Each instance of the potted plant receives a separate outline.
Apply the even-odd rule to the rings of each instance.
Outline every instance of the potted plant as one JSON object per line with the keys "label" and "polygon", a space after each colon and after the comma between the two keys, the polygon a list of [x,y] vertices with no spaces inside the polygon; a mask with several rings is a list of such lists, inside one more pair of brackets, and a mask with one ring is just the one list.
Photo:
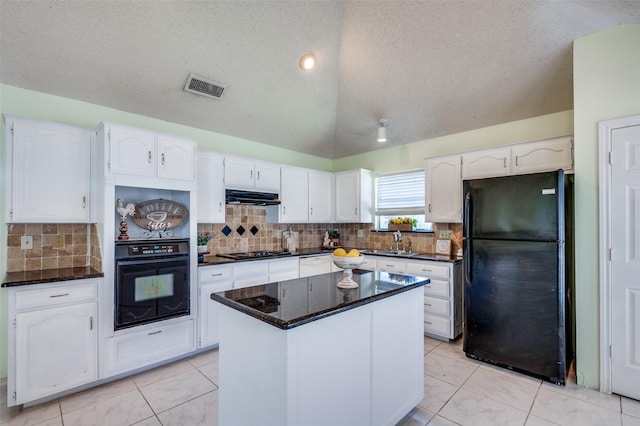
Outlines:
{"label": "potted plant", "polygon": [[409,217],[398,217],[389,219],[388,230],[393,231],[399,230],[400,231],[411,231],[415,228],[417,224],[417,220]]}
{"label": "potted plant", "polygon": [[335,230],[331,230],[333,231],[329,231],[329,237],[331,241],[333,246],[339,246],[339,239],[340,235],[339,231]]}
{"label": "potted plant", "polygon": [[208,241],[212,238],[207,234],[198,234],[197,237],[197,245],[198,253],[206,253],[208,250]]}

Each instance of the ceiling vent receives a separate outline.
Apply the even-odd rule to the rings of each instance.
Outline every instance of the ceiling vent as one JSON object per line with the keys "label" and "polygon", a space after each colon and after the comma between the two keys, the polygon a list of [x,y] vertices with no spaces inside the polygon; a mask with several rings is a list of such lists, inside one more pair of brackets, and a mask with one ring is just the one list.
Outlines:
{"label": "ceiling vent", "polygon": [[192,93],[209,97],[220,101],[226,89],[226,86],[194,75],[193,74],[189,74],[187,81],[185,85],[184,90]]}

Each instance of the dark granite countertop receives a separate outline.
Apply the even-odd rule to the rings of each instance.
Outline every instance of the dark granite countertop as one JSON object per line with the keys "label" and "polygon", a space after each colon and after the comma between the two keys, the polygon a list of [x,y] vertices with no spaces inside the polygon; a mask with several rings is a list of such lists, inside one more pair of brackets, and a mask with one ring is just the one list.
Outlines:
{"label": "dark granite countertop", "polygon": [[429,278],[355,269],[351,278],[360,285],[354,289],[339,289],[336,284],[343,276],[343,272],[338,272],[266,284],[211,294],[210,298],[248,315],[278,328],[286,330],[392,296],[426,285],[430,282]]}
{"label": "dark granite countertop", "polygon": [[[301,257],[324,254],[331,254],[334,249],[312,248],[300,249],[288,256],[274,257],[267,257],[236,260],[219,257],[212,255],[206,256],[204,262],[199,262],[197,266],[207,266],[232,263],[257,261],[258,260],[270,260],[293,256],[297,257]],[[452,263],[462,261],[462,257],[454,256],[447,256],[422,253],[400,254],[395,254],[381,250],[377,250],[361,249],[362,253],[366,255],[393,257],[408,259],[438,261]]]}
{"label": "dark granite countertop", "polygon": [[86,279],[92,278],[103,277],[104,274],[88,266],[80,267],[63,268],[16,272],[10,272],[6,273],[5,280],[0,287],[8,287],[48,283],[52,283],[62,281]]}

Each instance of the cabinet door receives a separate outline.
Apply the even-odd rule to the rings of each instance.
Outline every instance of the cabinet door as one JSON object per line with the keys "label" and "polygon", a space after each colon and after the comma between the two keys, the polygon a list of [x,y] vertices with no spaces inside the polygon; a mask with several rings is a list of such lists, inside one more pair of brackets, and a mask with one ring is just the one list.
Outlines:
{"label": "cabinet door", "polygon": [[97,302],[86,303],[16,314],[16,382],[17,404],[30,401],[87,383],[97,380]]}
{"label": "cabinet door", "polygon": [[509,175],[511,171],[510,167],[511,163],[511,153],[510,148],[498,148],[466,153],[462,157],[462,179],[472,179],[492,177],[503,176]]}
{"label": "cabinet door", "polygon": [[237,189],[254,189],[254,162],[250,159],[234,157],[225,157],[224,164],[224,182],[226,187]]}
{"label": "cabinet door", "polygon": [[285,319],[297,317],[305,315],[308,313],[308,300],[309,296],[308,283],[308,278],[299,278],[299,279],[284,281],[279,284],[281,305],[280,303],[280,310],[281,318]]}
{"label": "cabinet door", "polygon": [[548,140],[525,143],[513,146],[512,151],[512,169],[514,174],[523,174],[559,170],[557,169],[570,170],[573,168],[573,145],[571,137],[567,137]]}
{"label": "cabinet door", "polygon": [[281,167],[281,184],[280,197],[281,201],[280,210],[280,223],[304,223],[308,222],[308,202],[309,198],[308,179],[308,170],[303,168],[293,167]]}
{"label": "cabinet door", "polygon": [[111,173],[132,175],[136,176],[155,177],[155,134],[146,130],[109,125],[108,133],[109,143],[109,168]]}
{"label": "cabinet door", "polygon": [[254,166],[255,188],[257,190],[272,192],[279,192],[281,183],[280,172],[280,165],[272,163],[256,161]]}
{"label": "cabinet door", "polygon": [[12,122],[13,132],[10,157],[6,160],[12,164],[7,168],[12,171],[9,205],[10,211],[8,218],[10,222],[78,223],[89,222],[90,168],[90,132],[82,129],[45,123],[22,121]]}
{"label": "cabinet door", "polygon": [[335,222],[357,222],[359,217],[359,203],[360,193],[359,189],[360,183],[359,174],[353,170],[348,172],[340,172],[335,174]]}
{"label": "cabinet door", "polygon": [[425,160],[425,187],[426,209],[425,220],[431,222],[462,222],[462,188],[461,163],[459,154],[454,156],[439,157]]}
{"label": "cabinet door", "polygon": [[197,213],[197,219],[198,223],[225,223],[225,195],[223,177],[224,179],[224,170],[223,157],[217,154],[210,152],[198,152],[197,159],[197,194],[198,198]]}
{"label": "cabinet door", "polygon": [[195,164],[196,144],[192,141],[162,135],[158,135],[157,140],[157,177],[176,180],[195,181]]}
{"label": "cabinet door", "polygon": [[309,170],[309,223],[329,223],[333,221],[332,213],[333,211],[333,173],[325,172],[314,170]]}
{"label": "cabinet door", "polygon": [[212,293],[229,290],[234,286],[231,281],[202,285],[199,292],[200,296],[199,311],[198,318],[199,326],[198,347],[202,348],[217,344],[219,343],[219,321],[218,317],[219,307],[219,303],[214,301],[210,297]]}

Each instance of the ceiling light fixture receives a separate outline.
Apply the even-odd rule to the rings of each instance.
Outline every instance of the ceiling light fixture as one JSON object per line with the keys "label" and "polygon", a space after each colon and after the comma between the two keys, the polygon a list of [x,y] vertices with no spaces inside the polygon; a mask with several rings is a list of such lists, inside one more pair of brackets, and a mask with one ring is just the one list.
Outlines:
{"label": "ceiling light fixture", "polygon": [[299,63],[300,68],[305,71],[311,70],[315,65],[316,63],[316,57],[312,53],[308,53],[301,57]]}
{"label": "ceiling light fixture", "polygon": [[379,121],[378,134],[377,141],[381,143],[387,141],[386,132],[386,128],[388,125],[388,121],[385,119],[380,119]]}

